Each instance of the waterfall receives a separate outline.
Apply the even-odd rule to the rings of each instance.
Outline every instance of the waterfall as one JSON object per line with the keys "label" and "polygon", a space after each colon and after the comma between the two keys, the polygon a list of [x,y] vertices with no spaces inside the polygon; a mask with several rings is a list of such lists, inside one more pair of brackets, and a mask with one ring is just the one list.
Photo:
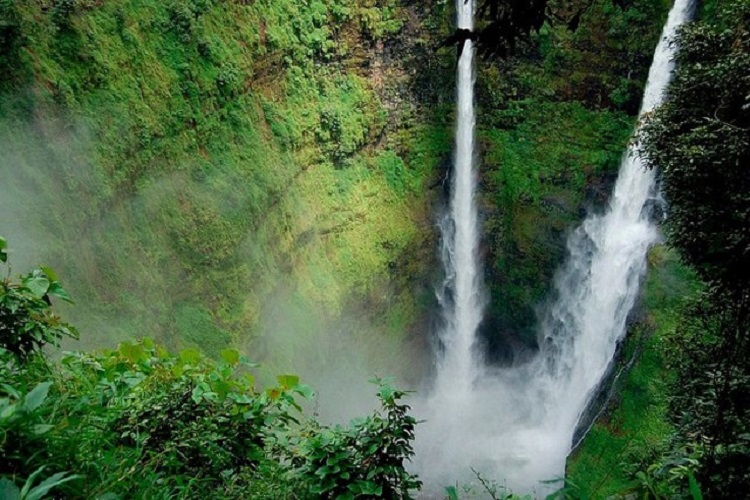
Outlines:
{"label": "waterfall", "polygon": [[[459,396],[469,391],[476,375],[477,362],[474,350],[475,334],[482,317],[483,303],[477,254],[479,241],[475,195],[476,182],[474,134],[475,122],[474,99],[474,49],[472,40],[467,40],[461,52],[457,72],[457,112],[454,163],[450,207],[440,224],[442,236],[442,260],[447,276],[440,296],[445,325],[439,337],[444,346],[443,356],[439,361],[438,377],[436,388],[447,396]],[[471,30],[473,26],[473,0],[457,0],[458,28]]]}
{"label": "waterfall", "polygon": [[[570,236],[567,243],[568,257],[554,284],[556,299],[543,316],[540,335],[541,357],[537,378],[549,378],[556,387],[554,400],[560,425],[568,429],[574,429],[592,394],[610,364],[618,342],[626,333],[626,320],[636,300],[640,283],[646,271],[646,255],[650,246],[657,241],[659,234],[649,209],[658,199],[654,172],[642,164],[639,143],[632,143],[624,155],[617,180],[606,213],[590,215]],[[653,111],[662,101],[673,70],[673,59],[676,48],[672,41],[677,28],[687,20],[692,10],[692,0],[676,0],[656,49],[649,73],[640,113],[640,118]]]}
{"label": "waterfall", "polygon": [[[649,215],[649,207],[658,197],[654,173],[642,165],[637,144],[632,144],[624,154],[615,188],[605,213],[589,215],[567,240],[568,258],[555,276],[554,299],[541,316],[539,330],[540,352],[531,362],[519,367],[496,369],[485,365],[475,350],[477,328],[481,320],[483,303],[477,250],[478,236],[475,196],[476,183],[474,142],[473,75],[473,45],[467,41],[458,64],[458,115],[450,212],[441,223],[446,280],[444,293],[439,294],[446,322],[440,337],[444,349],[438,362],[434,390],[415,410],[425,420],[417,434],[415,467],[429,488],[473,481],[473,470],[514,490],[541,496],[557,488],[541,482],[562,477],[577,424],[612,361],[617,343],[625,335],[627,318],[635,302],[646,267],[646,253],[659,236],[658,229]],[[651,112],[661,102],[673,68],[675,45],[671,43],[677,29],[691,14],[693,0],[676,0],[666,23],[650,69],[640,115]],[[459,28],[472,29],[473,1],[457,0]]]}

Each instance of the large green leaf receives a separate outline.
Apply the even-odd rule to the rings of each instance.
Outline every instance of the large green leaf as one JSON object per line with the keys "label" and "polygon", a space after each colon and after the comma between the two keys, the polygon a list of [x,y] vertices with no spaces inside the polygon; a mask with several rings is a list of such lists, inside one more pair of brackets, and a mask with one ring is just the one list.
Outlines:
{"label": "large green leaf", "polygon": [[689,471],[688,477],[689,481],[689,490],[693,500],[703,500],[703,496],[699,485],[692,471]]}
{"label": "large green leaf", "polygon": [[53,475],[46,479],[37,486],[31,489],[28,494],[24,498],[24,500],[41,500],[52,489],[65,483],[80,477],[76,475],[67,476],[68,472],[61,472]]}
{"label": "large green leaf", "polygon": [[13,482],[8,479],[4,478],[0,478],[0,498],[4,500],[21,500],[21,494],[19,489]]}
{"label": "large green leaf", "polygon": [[240,360],[240,355],[238,351],[234,349],[226,349],[219,352],[222,359],[232,366],[237,364]]}
{"label": "large green leaf", "polygon": [[295,375],[279,375],[277,378],[279,385],[284,389],[291,389],[295,387],[299,384],[299,377]]}
{"label": "large green leaf", "polygon": [[73,302],[70,296],[66,290],[61,286],[59,282],[53,281],[50,285],[47,293],[50,295],[53,295],[67,302],[71,303]]}
{"label": "large green leaf", "polygon": [[52,383],[50,382],[44,382],[39,384],[30,392],[24,397],[23,407],[25,411],[32,412],[38,408],[43,403],[47,396]]}
{"label": "large green leaf", "polygon": [[29,290],[35,297],[42,298],[47,294],[51,283],[47,276],[39,270],[35,270],[30,274],[23,278],[22,282],[23,286]]}
{"label": "large green leaf", "polygon": [[185,349],[179,352],[179,358],[183,363],[193,365],[199,363],[202,357],[200,352],[194,349]]}
{"label": "large green leaf", "polygon": [[59,281],[57,276],[53,269],[49,267],[45,266],[40,266],[41,271],[46,275],[51,282],[54,282]]}

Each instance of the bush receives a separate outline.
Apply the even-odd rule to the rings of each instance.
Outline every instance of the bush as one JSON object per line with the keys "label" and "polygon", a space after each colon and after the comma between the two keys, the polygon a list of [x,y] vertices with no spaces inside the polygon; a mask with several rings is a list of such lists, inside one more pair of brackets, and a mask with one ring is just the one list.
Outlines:
{"label": "bush", "polygon": [[[56,345],[63,337],[78,338],[78,332],[74,327],[62,321],[60,317],[50,310],[52,295],[71,303],[69,295],[60,284],[53,270],[47,267],[40,267],[21,277],[20,281],[14,282],[7,278],[0,282],[0,347],[22,360],[39,351],[47,344]],[[6,250],[7,244],[4,238],[0,237],[0,262],[7,263],[8,255]]]}

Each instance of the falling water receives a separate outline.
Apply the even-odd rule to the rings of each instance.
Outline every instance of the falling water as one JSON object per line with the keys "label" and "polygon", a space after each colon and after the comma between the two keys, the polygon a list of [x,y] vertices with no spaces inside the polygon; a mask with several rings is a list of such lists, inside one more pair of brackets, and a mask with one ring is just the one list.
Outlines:
{"label": "falling water", "polygon": [[[454,169],[450,210],[441,223],[442,239],[442,255],[447,277],[441,298],[446,326],[440,334],[445,348],[438,372],[437,389],[450,395],[459,396],[468,392],[476,375],[477,362],[474,358],[475,333],[482,317],[483,302],[482,298],[477,253],[479,240],[475,196],[476,180],[474,142],[475,115],[474,108],[474,73],[473,69],[474,49],[472,40],[466,40],[458,63],[457,86],[457,113]],[[458,28],[469,30],[473,29],[473,0],[457,0]]]}
{"label": "falling water", "polygon": [[[482,313],[482,297],[477,258],[478,237],[475,198],[476,175],[474,171],[473,48],[468,40],[459,61],[455,167],[450,213],[442,225],[447,289],[443,303],[446,325],[440,337],[444,347],[433,392],[418,410],[425,422],[417,437],[416,468],[427,484],[435,486],[471,481],[474,470],[516,491],[543,495],[553,487],[541,482],[562,477],[576,427],[613,358],[617,343],[626,332],[626,321],[636,299],[646,267],[646,251],[658,238],[658,230],[649,215],[649,207],[658,197],[654,174],[642,165],[637,144],[630,146],[623,159],[613,194],[605,213],[591,215],[568,237],[568,258],[557,274],[554,285],[555,298],[540,319],[540,353],[534,360],[518,368],[494,369],[483,364],[475,352],[476,332]],[[678,27],[689,18],[694,0],[676,0],[654,55],[640,115],[651,112],[661,101],[673,69],[675,45],[671,42]],[[473,1],[457,0],[459,28],[472,29]]]}

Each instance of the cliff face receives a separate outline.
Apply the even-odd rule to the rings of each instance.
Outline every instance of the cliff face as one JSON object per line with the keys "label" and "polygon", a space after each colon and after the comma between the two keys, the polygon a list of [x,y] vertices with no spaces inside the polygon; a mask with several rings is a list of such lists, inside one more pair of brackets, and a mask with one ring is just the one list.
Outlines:
{"label": "cliff face", "polygon": [[554,273],[565,254],[566,235],[588,210],[598,210],[606,201],[637,114],[651,58],[671,2],[621,1],[602,0],[591,2],[551,2],[552,15],[557,19],[553,26],[547,25],[513,57],[503,62],[481,65],[478,81],[480,131],[485,219],[486,264],[491,300],[483,331],[496,358],[508,360],[535,346],[535,310],[547,297]]}
{"label": "cliff face", "polygon": [[172,344],[195,343],[212,353],[228,342],[240,342],[285,327],[303,338],[344,315],[377,316],[378,329],[402,333],[417,321],[431,295],[428,276],[433,272],[434,234],[430,209],[436,168],[451,146],[448,119],[431,120],[416,94],[417,56],[428,49],[431,28],[422,26],[427,10],[390,1],[296,1],[214,2],[198,0],[186,2],[128,1],[106,2],[3,2],[3,66],[13,69],[2,74],[3,212],[3,231],[19,249],[15,260],[47,260],[66,276],[80,304],[72,312],[93,344],[108,344],[131,335],[153,335]]}
{"label": "cliff face", "polygon": [[[69,312],[91,346],[108,345],[129,336],[151,335],[174,346],[194,344],[214,354],[229,342],[248,347],[254,359],[270,356],[290,369],[310,357],[329,360],[332,353],[350,357],[353,345],[364,345],[362,361],[385,371],[414,365],[414,352],[422,352],[429,310],[434,306],[433,282],[439,278],[435,216],[443,196],[452,138],[454,52],[434,49],[451,31],[451,2],[380,0],[242,1],[57,0],[0,3],[0,146],[2,232],[17,249],[15,262],[44,261],[61,271],[79,304]],[[666,2],[600,0],[552,5],[559,19],[507,61],[481,61],[478,82],[486,270],[491,297],[485,335],[500,359],[507,341],[533,344],[533,308],[544,296],[563,251],[565,233],[587,204],[601,202],[627,140]],[[578,15],[577,31],[568,31],[566,21]]]}

